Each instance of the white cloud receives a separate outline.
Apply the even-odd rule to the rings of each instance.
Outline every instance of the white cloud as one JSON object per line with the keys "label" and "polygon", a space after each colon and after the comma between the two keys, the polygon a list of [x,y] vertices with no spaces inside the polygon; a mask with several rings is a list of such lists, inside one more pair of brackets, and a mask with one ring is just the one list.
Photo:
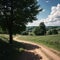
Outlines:
{"label": "white cloud", "polygon": [[49,3],[49,1],[47,0],[46,3]]}
{"label": "white cloud", "polygon": [[40,22],[44,22],[47,26],[60,26],[60,4],[56,5],[58,6],[52,6],[50,15],[47,15],[49,16],[45,19],[38,20],[33,22],[34,23],[29,23],[28,26],[30,25],[31,26],[38,26]]}
{"label": "white cloud", "polygon": [[45,12],[47,10],[43,9],[42,12]]}
{"label": "white cloud", "polygon": [[41,23],[39,22],[42,22],[42,20],[36,20],[38,21],[33,21],[33,23],[28,23],[27,27],[28,26],[37,26]]}
{"label": "white cloud", "polygon": [[45,19],[49,22],[53,22],[60,21],[60,4],[56,5],[58,6],[54,6],[51,8],[51,12],[49,16],[47,16],[49,17]]}

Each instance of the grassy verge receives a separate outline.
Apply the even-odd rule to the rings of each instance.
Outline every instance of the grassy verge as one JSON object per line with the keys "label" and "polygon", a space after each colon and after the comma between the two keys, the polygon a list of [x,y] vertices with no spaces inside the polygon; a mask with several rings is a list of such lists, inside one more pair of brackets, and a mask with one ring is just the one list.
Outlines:
{"label": "grassy verge", "polygon": [[4,34],[0,34],[0,60],[16,60],[20,57],[21,57],[23,51],[24,51],[23,47],[24,47],[22,43],[15,41],[14,40],[12,45],[11,46],[8,42],[8,35]]}
{"label": "grassy verge", "polygon": [[6,34],[0,34],[0,39],[1,39],[6,42],[8,43],[8,42],[9,38],[8,40],[9,36]]}
{"label": "grassy verge", "polygon": [[59,51],[60,51],[60,34],[56,35],[52,35],[40,36],[19,36],[18,39],[30,41],[40,44],[43,44],[47,46],[55,49]]}

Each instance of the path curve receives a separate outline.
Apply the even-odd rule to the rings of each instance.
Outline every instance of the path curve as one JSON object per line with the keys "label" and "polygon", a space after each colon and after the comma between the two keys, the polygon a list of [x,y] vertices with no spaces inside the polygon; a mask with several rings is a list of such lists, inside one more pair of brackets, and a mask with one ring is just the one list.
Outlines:
{"label": "path curve", "polygon": [[[17,38],[19,37],[14,37],[14,40],[19,42],[26,43],[38,46],[39,48],[28,50],[26,49],[25,51],[29,52],[34,53],[34,54],[39,56],[43,58],[39,60],[60,60],[60,56],[57,55],[50,50],[49,49],[49,48],[35,43],[27,41],[24,41]],[[27,48],[29,48],[28,46]],[[32,47],[33,47],[33,46],[32,45]]]}

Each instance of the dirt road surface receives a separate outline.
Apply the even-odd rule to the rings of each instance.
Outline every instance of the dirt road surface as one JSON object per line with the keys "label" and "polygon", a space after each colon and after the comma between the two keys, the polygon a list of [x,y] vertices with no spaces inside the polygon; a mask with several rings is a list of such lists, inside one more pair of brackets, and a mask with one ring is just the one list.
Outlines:
{"label": "dirt road surface", "polygon": [[[20,60],[60,60],[60,56],[59,56],[51,51],[48,47],[34,43],[27,41],[19,40],[18,37],[15,37],[14,40],[20,42],[24,44],[26,49],[25,50],[25,51],[22,55],[23,58]],[[59,51],[59,53],[60,53],[60,52]]]}

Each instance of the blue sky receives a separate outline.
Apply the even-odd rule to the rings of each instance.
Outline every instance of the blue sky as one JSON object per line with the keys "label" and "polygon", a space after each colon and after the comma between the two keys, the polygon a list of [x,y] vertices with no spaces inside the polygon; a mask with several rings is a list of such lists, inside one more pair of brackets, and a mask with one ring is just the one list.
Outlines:
{"label": "blue sky", "polygon": [[47,18],[51,11],[51,7],[54,6],[55,6],[60,3],[60,0],[38,0],[38,4],[42,6],[40,7],[43,8],[44,12],[39,13],[37,17],[38,19]]}
{"label": "blue sky", "polygon": [[[50,25],[55,26],[60,26],[60,0],[37,0],[39,5],[40,5],[41,8],[43,8],[43,11],[38,14],[37,17],[38,18],[35,22],[34,20],[33,23],[28,23],[27,27],[28,26],[38,26],[40,22],[44,22],[47,26],[52,26]],[[58,19],[58,17],[59,17],[59,18]]]}

